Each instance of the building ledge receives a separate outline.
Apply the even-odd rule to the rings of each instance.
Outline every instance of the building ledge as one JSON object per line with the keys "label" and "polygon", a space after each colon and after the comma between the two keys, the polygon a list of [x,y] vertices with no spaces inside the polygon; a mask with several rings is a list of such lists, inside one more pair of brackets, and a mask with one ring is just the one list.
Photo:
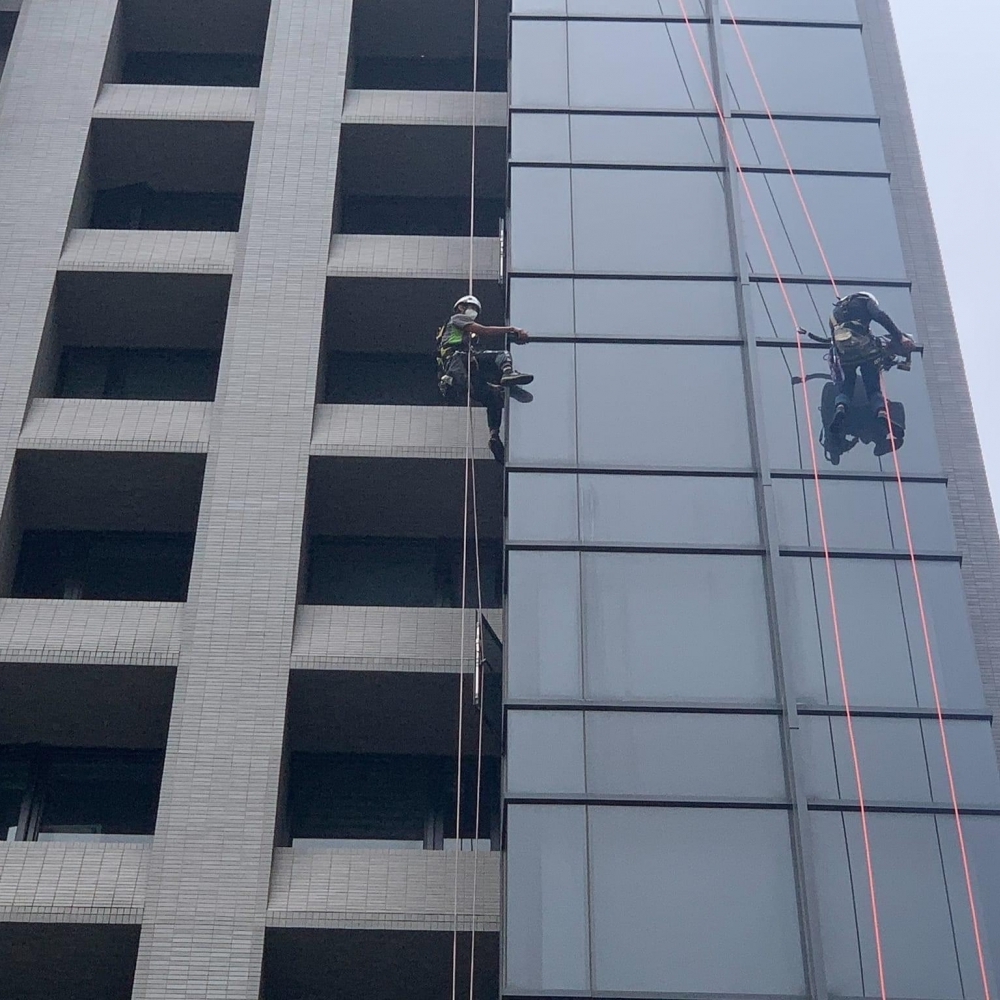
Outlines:
{"label": "building ledge", "polygon": [[[468,279],[469,241],[467,237],[349,234],[337,234],[333,236],[327,274],[332,277],[393,277],[455,279]],[[497,280],[499,273],[499,238],[477,236],[474,240],[474,277],[480,280]]]}
{"label": "building ledge", "polygon": [[[472,92],[375,90],[347,90],[342,121],[346,125],[362,124],[471,126],[473,118]],[[490,127],[507,128],[508,98],[507,93],[479,92],[476,104],[476,127]]]}
{"label": "building ledge", "polygon": [[[463,407],[342,404],[321,404],[316,406],[310,453],[319,456],[345,456],[360,457],[464,459],[467,432],[465,411]],[[475,450],[476,459],[493,460],[486,445],[488,434],[485,409],[478,407],[473,410]]]}
{"label": "building ledge", "polygon": [[[328,850],[282,848],[275,851],[266,921],[268,926],[449,931],[454,928],[455,853],[443,851],[371,850]],[[476,931],[499,932],[501,854],[497,852],[471,852],[458,855],[458,929],[470,930],[474,911]],[[475,882],[475,905],[473,909],[473,882]]]}
{"label": "building ledge", "polygon": [[[335,605],[300,605],[296,611],[291,664],[293,668],[368,671],[413,672],[458,674],[460,668],[461,610],[453,608],[416,608],[362,607]],[[502,636],[502,611],[491,608],[485,616],[497,634]],[[475,634],[475,610],[467,611],[467,637]]]}
{"label": "building ledge", "polygon": [[148,452],[207,452],[212,403],[204,402],[44,398],[31,401],[18,444],[21,449],[82,450]]}
{"label": "building ledge", "polygon": [[0,843],[0,922],[34,922],[139,924],[142,919],[148,864],[148,848],[145,844],[81,843],[5,843]]}
{"label": "building ledge", "polygon": [[93,111],[96,118],[178,120],[253,121],[256,115],[257,88],[120,84],[106,84],[101,89]]}
{"label": "building ledge", "polygon": [[183,604],[175,603],[57,600],[0,598],[0,661],[28,663],[104,663],[122,665],[178,665],[180,650],[180,623]]}
{"label": "building ledge", "polygon": [[104,271],[189,272],[231,274],[234,270],[236,233],[220,232],[104,230],[96,229],[76,229],[70,230],[59,264],[59,270],[78,271]]}

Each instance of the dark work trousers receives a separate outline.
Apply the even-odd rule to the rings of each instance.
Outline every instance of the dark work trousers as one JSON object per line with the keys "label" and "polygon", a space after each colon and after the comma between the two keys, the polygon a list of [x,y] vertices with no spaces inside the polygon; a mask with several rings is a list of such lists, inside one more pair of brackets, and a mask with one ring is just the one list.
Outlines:
{"label": "dark work trousers", "polygon": [[844,404],[849,407],[852,403],[855,392],[858,370],[860,369],[861,376],[871,410],[875,415],[884,408],[884,398],[881,390],[880,379],[880,367],[877,362],[872,360],[853,364],[842,364],[842,375],[836,385],[837,391],[836,404]]}
{"label": "dark work trousers", "polygon": [[452,405],[465,405],[468,393],[474,402],[486,407],[488,425],[491,431],[499,431],[502,422],[505,392],[497,386],[504,371],[512,366],[510,354],[505,351],[474,351],[471,389],[467,389],[466,372],[466,351],[458,350],[453,352],[447,362],[446,373],[453,379],[444,396],[446,402]]}

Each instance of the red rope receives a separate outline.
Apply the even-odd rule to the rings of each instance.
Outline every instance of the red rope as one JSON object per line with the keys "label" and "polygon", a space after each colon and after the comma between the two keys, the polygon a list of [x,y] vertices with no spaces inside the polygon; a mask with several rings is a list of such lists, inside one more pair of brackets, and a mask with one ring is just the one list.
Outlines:
{"label": "red rope", "polygon": [[[896,478],[923,636],[942,745],[952,807],[955,820],[970,911],[985,1000],[990,1000],[989,982],[967,850],[940,696],[938,680],[908,510],[893,426],[889,416],[890,401],[885,389],[885,380],[883,372],[880,379],[886,410],[886,416]],[[780,133],[779,127],[768,102],[740,26],[735,16],[730,0],[724,0],[744,55],[781,152],[804,214],[835,294],[839,297],[840,292],[820,236]]]}
{"label": "red rope", "polygon": [[746,177],[711,75],[702,53],[686,8],[685,0],[679,0],[682,14],[748,202],[777,282],[795,330],[815,490],[834,634],[835,647],[858,797],[873,923],[881,998],[887,1000],[882,943],[867,813],[859,758],[848,689],[825,514],[806,376],[805,355],[796,314]]}

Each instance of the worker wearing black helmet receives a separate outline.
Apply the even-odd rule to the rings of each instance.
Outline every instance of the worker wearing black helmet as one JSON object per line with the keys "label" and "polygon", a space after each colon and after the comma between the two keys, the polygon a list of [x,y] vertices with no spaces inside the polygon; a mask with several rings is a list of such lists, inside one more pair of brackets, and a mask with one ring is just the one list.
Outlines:
{"label": "worker wearing black helmet", "polygon": [[[906,359],[902,365],[908,368],[908,359],[915,347],[914,341],[902,332],[890,317],[881,308],[875,296],[867,292],[855,292],[836,300],[830,320],[831,368],[837,392],[829,430],[836,435],[842,430],[855,393],[857,377],[860,372],[869,405],[876,419],[883,427],[886,433],[890,432],[889,417],[881,387],[881,372],[897,358]],[[872,322],[878,323],[889,333],[888,339],[879,336],[871,331]]]}
{"label": "worker wearing black helmet", "polygon": [[[509,335],[518,343],[527,343],[528,335],[524,330],[510,326],[494,327],[481,325],[477,321],[482,307],[476,296],[468,295],[456,301],[450,320],[437,333],[439,390],[447,403],[464,406],[468,397],[486,407],[490,433],[489,446],[497,462],[504,462],[504,446],[499,435],[505,399],[504,389],[525,385],[533,381],[534,376],[516,371],[508,351],[479,349],[478,343],[481,338],[504,338]],[[471,348],[471,380],[468,372]]]}

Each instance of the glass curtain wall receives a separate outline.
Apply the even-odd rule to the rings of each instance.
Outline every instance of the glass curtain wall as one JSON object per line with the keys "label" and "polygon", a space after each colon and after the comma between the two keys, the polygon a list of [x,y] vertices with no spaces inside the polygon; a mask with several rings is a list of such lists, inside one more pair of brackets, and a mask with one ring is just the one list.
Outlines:
{"label": "glass curtain wall", "polygon": [[[935,1000],[983,997],[983,983],[892,454],[862,428],[839,447],[826,430],[834,399],[824,347],[804,348],[805,398],[793,320],[771,263],[776,263],[800,325],[824,333],[834,293],[743,49],[747,48],[841,293],[871,289],[901,327],[919,340],[854,0],[729,0],[707,0],[514,0],[511,27],[510,320],[534,334],[514,363],[537,374],[530,403],[513,402],[509,413],[506,817],[507,865],[503,982],[506,995],[881,995],[871,896],[840,666],[842,659],[864,792],[887,995]],[[1000,824],[1000,785],[921,360],[886,377],[893,412],[906,422],[900,464],[986,961],[991,970],[1000,951]],[[816,450],[841,651],[839,658],[812,471]],[[718,92],[749,197],[714,111],[713,90]]]}

